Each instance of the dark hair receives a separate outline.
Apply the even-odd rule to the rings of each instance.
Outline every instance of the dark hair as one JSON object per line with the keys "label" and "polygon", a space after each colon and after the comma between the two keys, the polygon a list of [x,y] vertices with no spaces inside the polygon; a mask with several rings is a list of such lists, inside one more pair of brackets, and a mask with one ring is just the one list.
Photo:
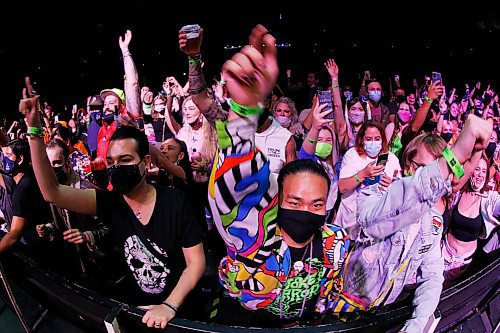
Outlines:
{"label": "dark hair", "polygon": [[29,170],[30,168],[31,157],[30,152],[30,148],[27,140],[25,139],[17,139],[13,140],[8,144],[16,158],[17,159],[19,159],[22,155],[23,157],[23,162],[21,166],[20,164],[20,169],[23,171]]}
{"label": "dark hair", "polygon": [[328,185],[328,192],[330,189],[331,182],[329,177],[322,166],[316,162],[310,159],[298,159],[287,164],[281,169],[279,174],[278,179],[279,194],[281,195],[283,188],[283,183],[286,177],[296,174],[301,173],[309,173],[317,175],[324,178]]}
{"label": "dark hair", "polygon": [[149,154],[149,144],[147,138],[143,132],[136,128],[131,126],[123,126],[118,128],[110,138],[110,142],[112,141],[126,139],[134,139],[137,143],[137,152],[141,160],[147,155]]}
{"label": "dark hair", "polygon": [[51,139],[46,145],[46,149],[51,149],[58,148],[62,149],[63,155],[66,163],[69,159],[69,157],[70,153],[69,148],[65,142],[59,139],[55,138],[53,139]]}
{"label": "dark hair", "polygon": [[51,137],[52,139],[56,136],[62,137],[61,138],[62,140],[66,142],[66,141],[71,140],[72,132],[66,127],[60,124],[56,124],[54,132]]}
{"label": "dark hair", "polygon": [[179,166],[183,169],[186,175],[186,182],[188,185],[192,184],[194,180],[193,177],[191,166],[189,159],[189,156],[187,146],[185,142],[174,137],[171,138],[179,145],[180,149],[184,156],[179,162]]}
{"label": "dark hair", "polygon": [[379,123],[373,120],[369,120],[362,125],[356,137],[355,144],[355,148],[360,156],[366,155],[364,147],[364,141],[367,128],[375,128],[379,130],[381,136],[382,144],[382,148],[380,153],[384,153],[388,152],[388,141],[386,136],[384,127]]}
{"label": "dark hair", "polygon": [[373,78],[369,80],[365,83],[366,85],[366,89],[368,92],[368,87],[371,83],[375,83],[375,82],[380,84],[381,86],[381,82],[378,79],[374,78]]}

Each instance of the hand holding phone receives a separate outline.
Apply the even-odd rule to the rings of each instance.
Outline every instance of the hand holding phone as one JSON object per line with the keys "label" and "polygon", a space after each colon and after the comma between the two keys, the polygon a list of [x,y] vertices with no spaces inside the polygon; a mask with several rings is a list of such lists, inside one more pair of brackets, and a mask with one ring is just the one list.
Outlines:
{"label": "hand holding phone", "polygon": [[431,79],[433,83],[439,81],[440,81],[440,84],[438,85],[442,85],[443,81],[442,83],[442,77],[440,72],[432,72],[432,74]]}
{"label": "hand holding phone", "polygon": [[378,157],[376,165],[381,165],[385,166],[387,164],[389,153],[382,153],[384,154],[380,154]]}
{"label": "hand holding phone", "polygon": [[[330,90],[326,90],[324,91],[318,90],[318,99],[319,105],[326,104],[328,105],[325,110],[333,110],[332,94]],[[332,112],[324,117],[326,118],[324,119],[333,119],[334,117],[333,112]]]}

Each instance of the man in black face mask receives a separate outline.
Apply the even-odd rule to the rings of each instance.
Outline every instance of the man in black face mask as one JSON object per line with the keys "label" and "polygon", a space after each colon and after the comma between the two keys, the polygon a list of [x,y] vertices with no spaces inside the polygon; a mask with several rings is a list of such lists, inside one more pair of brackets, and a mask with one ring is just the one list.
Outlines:
{"label": "man in black face mask", "polygon": [[[291,162],[282,168],[277,181],[266,152],[258,148],[255,142],[258,118],[263,111],[258,105],[268,95],[275,83],[278,75],[275,40],[262,25],[253,29],[250,39],[252,46],[246,46],[223,67],[228,89],[233,99],[227,123],[218,125],[218,158],[213,164],[218,168],[213,174],[209,188],[209,199],[216,226],[226,245],[228,255],[222,259],[219,269],[219,278],[231,297],[236,298],[241,306],[231,298],[221,297],[221,317],[214,320],[229,324],[268,326],[292,325],[299,322],[313,319],[314,314],[326,312],[336,293],[348,246],[348,236],[339,226],[325,225],[327,199],[330,181],[323,168],[312,160],[299,160]],[[240,73],[251,73],[256,76],[244,81]],[[242,307],[254,312],[244,311]]]}
{"label": "man in black face mask", "polygon": [[[0,254],[8,250],[18,243],[27,244],[29,248],[34,254],[38,254],[42,256],[43,247],[39,248],[40,243],[36,235],[35,226],[35,222],[47,222],[51,220],[48,204],[44,201],[34,178],[30,164],[31,158],[28,143],[24,140],[14,140],[3,149],[4,153],[4,168],[8,164],[8,175],[13,178],[14,184],[8,191],[11,197],[12,209],[11,214],[12,218],[8,233],[0,240]],[[4,187],[8,185],[4,180],[0,180],[0,186]]]}
{"label": "man in black face mask", "polygon": [[185,194],[175,189],[163,187],[154,187],[146,182],[145,176],[151,161],[147,137],[135,127],[123,126],[117,129],[109,140],[109,146],[106,156],[108,177],[113,187],[113,192],[90,189],[77,189],[59,184],[52,167],[47,158],[42,139],[37,135],[41,130],[37,97],[21,100],[19,109],[27,118],[30,147],[33,155],[33,167],[45,199],[58,207],[83,214],[98,216],[111,225],[115,247],[121,250],[121,262],[128,267],[126,278],[126,301],[133,304],[158,304],[144,307],[147,311],[142,320],[150,327],[163,328],[176,314],[177,310],[201,277],[205,268],[205,260],[199,227],[194,218],[193,210]]}
{"label": "man in black face mask", "polygon": [[[75,213],[50,204],[53,218],[52,222],[44,224],[37,225],[36,229],[39,237],[51,242],[60,248],[58,255],[64,257],[59,268],[69,273],[88,274],[89,267],[93,273],[96,267],[101,272],[103,271],[92,263],[102,261],[104,254],[112,249],[109,244],[111,241],[109,228],[98,218],[83,214]],[[46,144],[46,152],[59,184],[78,189],[90,189],[95,188],[91,183],[80,178],[78,174],[71,168],[69,156],[70,151],[67,145],[61,140],[57,139],[53,139]],[[67,243],[60,243],[63,239]]]}

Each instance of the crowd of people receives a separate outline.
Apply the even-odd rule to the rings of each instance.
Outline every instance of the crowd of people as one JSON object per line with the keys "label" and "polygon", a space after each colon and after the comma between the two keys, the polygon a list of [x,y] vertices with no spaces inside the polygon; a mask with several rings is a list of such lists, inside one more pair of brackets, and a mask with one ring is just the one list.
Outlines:
{"label": "crowd of people", "polygon": [[[18,109],[24,117],[1,130],[0,206],[3,235],[0,241],[0,255],[17,246],[44,265],[76,279],[85,279],[93,288],[146,310],[142,321],[150,327],[164,328],[174,316],[205,312],[200,303],[192,300],[204,276],[219,276],[209,289],[220,299],[214,316],[203,318],[217,323],[268,327],[318,323],[328,314],[343,320],[359,318],[363,313],[399,300],[405,289],[414,290],[412,315],[401,331],[421,332],[437,306],[442,287],[460,280],[475,257],[498,249],[500,161],[498,93],[478,82],[472,89],[447,89],[441,80],[427,75],[420,87],[415,80],[408,88],[398,78],[392,95],[366,70],[357,95],[351,85],[341,85],[341,71],[333,58],[323,64],[331,80],[323,87],[316,72],[309,73],[305,82],[294,82],[287,70],[288,89],[275,89],[279,71],[274,37],[260,24],[251,31],[248,45],[224,63],[219,80],[210,85],[204,78],[202,52],[203,29],[179,32],[179,49],[186,54],[190,77],[183,87],[173,76],[167,76],[159,93],[140,84],[130,48],[132,31],[119,38],[125,72],[123,88],[104,89],[70,113],[58,112],[33,91],[28,77]],[[324,103],[317,92],[331,96],[331,103]],[[208,264],[215,257],[219,267]]]}

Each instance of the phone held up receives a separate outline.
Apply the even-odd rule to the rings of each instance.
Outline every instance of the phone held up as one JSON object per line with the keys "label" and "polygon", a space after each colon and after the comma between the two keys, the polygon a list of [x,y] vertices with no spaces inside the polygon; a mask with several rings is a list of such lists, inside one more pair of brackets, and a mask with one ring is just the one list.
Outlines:
{"label": "phone held up", "polygon": [[440,72],[432,72],[431,79],[433,83],[437,81],[440,81],[440,85],[442,85],[442,77]]}
{"label": "phone held up", "polygon": [[[329,105],[323,111],[329,110],[333,110],[332,94],[330,90],[318,90],[317,94],[318,96],[318,100],[320,105],[325,104]],[[333,119],[334,117],[333,112],[332,112],[325,116],[325,119]]]}
{"label": "phone held up", "polygon": [[380,165],[386,166],[385,165],[387,164],[389,153],[383,153],[378,156],[377,163],[375,164]]}

